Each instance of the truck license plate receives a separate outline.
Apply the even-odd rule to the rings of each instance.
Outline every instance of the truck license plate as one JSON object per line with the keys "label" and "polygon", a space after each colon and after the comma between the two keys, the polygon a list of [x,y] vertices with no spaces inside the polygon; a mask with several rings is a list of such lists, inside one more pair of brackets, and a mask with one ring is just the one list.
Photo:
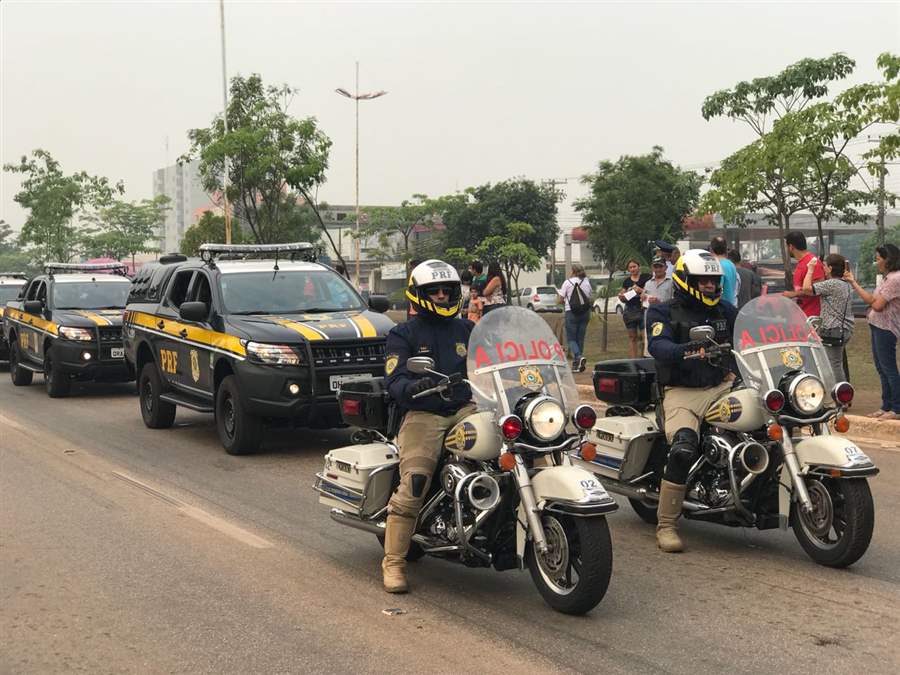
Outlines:
{"label": "truck license plate", "polygon": [[124,348],[111,348],[111,358],[115,359],[120,358],[124,358]]}
{"label": "truck license plate", "polygon": [[342,383],[360,381],[370,380],[375,377],[371,374],[349,374],[347,375],[334,375],[329,378],[330,387],[331,391],[337,391]]}

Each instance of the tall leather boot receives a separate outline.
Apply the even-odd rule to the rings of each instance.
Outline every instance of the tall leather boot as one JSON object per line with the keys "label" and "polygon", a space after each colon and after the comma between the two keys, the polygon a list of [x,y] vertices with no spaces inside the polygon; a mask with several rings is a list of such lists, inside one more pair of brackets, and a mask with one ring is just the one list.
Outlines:
{"label": "tall leather boot", "polygon": [[676,523],[681,514],[686,486],[673,483],[663,480],[660,486],[660,498],[658,508],[658,521],[656,533],[658,547],[665,552],[675,553],[683,551],[683,543],[678,535]]}
{"label": "tall leather boot", "polygon": [[417,519],[392,514],[387,517],[384,547],[385,554],[382,564],[384,590],[389,593],[405,593],[409,590],[406,575],[406,558]]}

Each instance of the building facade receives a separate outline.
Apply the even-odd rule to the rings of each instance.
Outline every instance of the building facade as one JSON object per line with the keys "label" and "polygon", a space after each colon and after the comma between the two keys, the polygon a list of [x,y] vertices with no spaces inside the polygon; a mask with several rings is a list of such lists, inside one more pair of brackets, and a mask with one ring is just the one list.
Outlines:
{"label": "building facade", "polygon": [[177,164],[156,170],[153,174],[153,197],[164,195],[170,199],[171,207],[167,214],[159,244],[160,250],[164,252],[178,251],[184,233],[198,218],[197,214],[209,209],[217,209],[210,196],[203,188],[199,171],[199,160],[187,163]]}

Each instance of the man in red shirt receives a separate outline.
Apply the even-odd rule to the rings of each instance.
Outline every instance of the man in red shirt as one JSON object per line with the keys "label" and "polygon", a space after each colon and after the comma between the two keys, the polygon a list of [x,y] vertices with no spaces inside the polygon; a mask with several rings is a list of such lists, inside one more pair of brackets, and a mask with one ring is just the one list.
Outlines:
{"label": "man in red shirt", "polygon": [[807,251],[806,236],[800,232],[792,231],[785,236],[788,254],[798,262],[794,270],[794,290],[782,292],[785,297],[794,298],[807,316],[819,316],[821,311],[821,299],[818,295],[806,296],[800,294],[807,271],[808,264],[812,263],[816,266],[813,275],[813,282],[824,280],[825,276],[823,265],[820,260]]}

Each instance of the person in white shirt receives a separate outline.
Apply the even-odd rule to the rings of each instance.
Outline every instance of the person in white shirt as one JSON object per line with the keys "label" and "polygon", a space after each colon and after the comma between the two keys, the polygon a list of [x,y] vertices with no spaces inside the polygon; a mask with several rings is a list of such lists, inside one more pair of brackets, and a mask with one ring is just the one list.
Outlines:
{"label": "person in white shirt", "polygon": [[[583,266],[577,263],[573,263],[571,277],[565,281],[559,291],[559,295],[565,304],[565,325],[566,337],[572,359],[572,368],[574,372],[583,372],[586,368],[586,359],[583,354],[586,330],[590,317],[592,290]],[[573,302],[574,293],[579,293],[579,302]]]}

